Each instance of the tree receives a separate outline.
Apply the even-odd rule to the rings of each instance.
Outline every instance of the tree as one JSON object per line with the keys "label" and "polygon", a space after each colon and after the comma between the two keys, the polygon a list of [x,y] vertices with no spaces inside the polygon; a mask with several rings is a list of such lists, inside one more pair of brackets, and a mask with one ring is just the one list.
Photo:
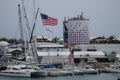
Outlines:
{"label": "tree", "polygon": [[0,41],[8,41],[8,39],[4,37],[0,39]]}
{"label": "tree", "polygon": [[109,39],[112,40],[116,38],[114,36],[110,36]]}
{"label": "tree", "polygon": [[53,44],[54,43],[57,43],[59,39],[60,38],[56,37],[52,39]]}

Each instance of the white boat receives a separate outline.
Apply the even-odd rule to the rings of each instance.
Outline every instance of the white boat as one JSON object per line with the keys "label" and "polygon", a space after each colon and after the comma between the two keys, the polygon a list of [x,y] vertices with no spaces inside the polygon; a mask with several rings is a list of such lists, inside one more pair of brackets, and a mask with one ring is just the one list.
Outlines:
{"label": "white boat", "polygon": [[82,68],[81,66],[79,67],[82,71],[83,69],[84,74],[95,74],[99,73],[99,70],[92,67],[93,66],[87,65],[83,63],[82,65],[84,66]]}
{"label": "white boat", "polygon": [[58,68],[54,68],[46,70],[48,71],[48,76],[61,76],[74,75],[72,74],[77,75],[81,75],[85,73],[82,71],[83,70],[69,68],[57,69]]}
{"label": "white boat", "polygon": [[72,74],[76,75],[80,75],[84,74],[84,71],[76,67],[67,67],[69,68],[64,68],[64,70],[68,71],[70,75],[74,75]]}
{"label": "white boat", "polygon": [[30,67],[32,66],[20,65],[8,65],[6,69],[0,71],[0,75],[7,76],[21,77],[43,77],[47,76],[47,71],[45,70],[40,69],[36,68],[37,69]]}
{"label": "white boat", "polygon": [[69,65],[65,65],[63,69],[69,72],[70,75],[74,75],[72,74],[76,75],[80,75],[84,74],[83,70],[82,70],[75,66]]}
{"label": "white boat", "polygon": [[98,72],[98,70],[96,69],[91,68],[87,69],[83,69],[84,73],[87,74],[97,74]]}
{"label": "white boat", "polygon": [[105,67],[104,71],[102,72],[111,73],[120,73],[120,67],[115,65],[110,65],[110,67]]}
{"label": "white boat", "polygon": [[48,71],[48,76],[63,76],[70,75],[72,73],[66,70],[60,69],[52,69]]}
{"label": "white boat", "polygon": [[4,76],[8,76],[21,77],[32,77],[37,75],[37,71],[33,69],[26,67],[24,66],[26,65],[8,65],[6,69],[5,70],[1,70],[0,73],[0,75]]}
{"label": "white boat", "polygon": [[48,76],[61,76],[74,75],[72,74],[77,75],[82,75],[83,73],[83,71],[75,69],[74,70],[70,69],[52,69],[48,71]]}
{"label": "white boat", "polygon": [[48,76],[48,74],[47,70],[43,70],[45,69],[41,70],[43,69],[37,69],[36,74],[39,74],[36,76],[40,77],[44,77]]}
{"label": "white boat", "polygon": [[84,71],[82,70],[76,69],[72,70],[74,71],[74,75],[80,75],[84,74]]}

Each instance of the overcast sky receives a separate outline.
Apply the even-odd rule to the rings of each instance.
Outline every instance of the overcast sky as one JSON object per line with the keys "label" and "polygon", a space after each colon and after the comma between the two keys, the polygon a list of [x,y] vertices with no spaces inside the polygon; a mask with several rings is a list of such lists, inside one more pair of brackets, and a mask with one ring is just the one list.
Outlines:
{"label": "overcast sky", "polygon": [[[89,27],[90,37],[106,36],[107,37],[113,35],[120,37],[120,0],[36,0],[36,8],[40,7],[38,8],[40,8],[39,14],[40,12],[50,16],[58,19],[58,25],[53,27],[54,26],[43,26],[42,23],[40,15],[38,15],[38,18],[36,22],[35,35],[38,36],[42,36],[42,35],[47,37],[52,38],[57,36],[62,38],[63,34],[63,23],[64,17],[71,18],[69,17],[74,17],[81,14],[81,12],[83,12],[85,17],[90,19],[89,23]],[[0,0],[0,37],[17,38],[18,38],[19,34],[19,29],[18,12],[18,4],[21,4],[21,0]],[[33,0],[25,0],[25,7],[27,10],[27,15],[29,19],[30,25],[32,25],[33,19]],[[54,32],[53,33],[47,32],[45,29],[47,28]],[[24,25],[23,27],[25,27]]]}

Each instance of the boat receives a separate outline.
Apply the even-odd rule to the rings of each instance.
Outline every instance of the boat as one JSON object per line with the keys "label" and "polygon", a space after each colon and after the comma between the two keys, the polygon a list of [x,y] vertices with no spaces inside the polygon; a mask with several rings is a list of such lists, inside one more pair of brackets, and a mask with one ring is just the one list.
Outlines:
{"label": "boat", "polygon": [[43,70],[47,71],[47,75],[50,76],[63,76],[71,74],[71,73],[66,70],[63,70],[65,69],[55,67],[55,65],[53,64],[45,64],[40,66],[44,67],[43,68]]}
{"label": "boat", "polygon": [[82,75],[83,73],[83,71],[76,69],[72,70],[74,69],[51,69],[50,71],[49,69],[48,76],[61,76],[74,75]]}
{"label": "boat", "polygon": [[74,75],[80,75],[84,74],[84,71],[82,70],[76,69],[72,70],[74,71]]}
{"label": "boat", "polygon": [[120,80],[120,76],[119,74],[117,80]]}
{"label": "boat", "polygon": [[80,75],[84,74],[84,71],[81,69],[80,69],[74,65],[67,64],[69,65],[64,65],[63,68],[64,70],[68,71],[70,75]]}
{"label": "boat", "polygon": [[34,68],[36,71],[37,69],[36,74],[38,77],[44,77],[48,76],[48,71],[44,69],[42,69],[38,67],[36,69]]}
{"label": "boat", "polygon": [[110,73],[120,73],[120,67],[115,65],[110,65],[109,67],[105,67],[105,69],[101,72]]}
{"label": "boat", "polygon": [[69,71],[61,69],[50,69],[48,72],[48,76],[66,76],[71,74]]}
{"label": "boat", "polygon": [[[30,45],[31,46],[27,45],[27,40],[23,39],[22,23],[22,19],[21,12],[20,4],[18,4],[19,21],[19,23],[21,30],[21,37],[22,35],[21,39],[22,41],[25,40],[24,43],[23,45],[22,43],[22,48],[24,45],[24,49],[23,53],[24,51],[25,62],[24,60],[25,64],[21,64],[21,65],[15,63],[19,62],[17,61],[18,59],[14,62],[17,62],[12,64],[9,63],[6,68],[7,69],[2,70],[1,68],[0,72],[0,75],[7,76],[22,77],[36,77],[47,76],[47,72],[46,71],[41,69],[42,68],[38,68],[38,65],[35,65],[39,63],[37,63],[37,59],[36,55],[37,56],[36,52],[35,41],[33,39],[33,33],[29,32],[30,42],[29,40]],[[34,60],[32,61],[35,62],[33,65],[31,61],[29,61],[30,63],[28,66],[27,57],[28,55],[33,56]],[[26,10],[25,12],[24,0],[22,0],[22,6],[24,14],[22,15],[26,16],[25,20],[26,18],[27,20]],[[38,8],[36,16],[38,14],[38,10],[39,10]],[[30,26],[27,22],[25,23],[29,26]],[[10,61],[11,63],[13,59],[11,59]],[[16,57],[13,58],[16,59]],[[35,25],[35,20],[34,23]],[[35,19],[36,21],[36,18]]]}
{"label": "boat", "polygon": [[7,76],[21,77],[43,77],[47,76],[47,71],[45,70],[40,69],[36,68],[36,70],[34,67],[23,65],[8,65],[7,67],[2,70],[0,70],[0,75]]}
{"label": "boat", "polygon": [[34,69],[32,69],[28,67],[25,66],[27,65],[8,65],[6,69],[0,71],[0,75],[4,76],[8,76],[21,77],[31,77],[36,76],[37,71]]}
{"label": "boat", "polygon": [[98,72],[98,70],[91,68],[87,69],[83,69],[84,74],[97,74]]}
{"label": "boat", "polygon": [[65,65],[61,67],[55,67],[55,65],[53,64],[43,64],[45,65],[41,65],[43,66],[43,70],[46,70],[48,72],[48,76],[61,76],[74,75],[72,74],[77,75],[82,75],[84,72],[81,70],[75,67],[73,69],[72,65],[68,66],[67,64],[67,66]]}
{"label": "boat", "polygon": [[83,69],[84,74],[95,74],[99,73],[99,70],[95,68],[94,67],[89,65],[85,65],[84,67],[79,67],[82,71]]}

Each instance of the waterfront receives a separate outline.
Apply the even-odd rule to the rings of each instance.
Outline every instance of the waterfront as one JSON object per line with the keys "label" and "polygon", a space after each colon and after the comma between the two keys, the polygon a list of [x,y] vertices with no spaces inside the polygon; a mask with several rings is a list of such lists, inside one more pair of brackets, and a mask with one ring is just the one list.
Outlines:
{"label": "waterfront", "polygon": [[[75,75],[74,79],[72,76],[63,76],[53,77],[49,77],[35,78],[24,78],[12,77],[0,76],[0,80],[117,80],[117,78],[119,74],[120,73],[102,73],[98,74],[89,74],[79,75]],[[94,45],[97,50],[99,51],[103,51],[108,53],[114,51],[118,53],[119,55],[120,53],[120,44],[88,44],[92,46]],[[89,46],[87,45],[80,45],[83,47],[79,47],[85,49],[86,46]]]}
{"label": "waterfront", "polygon": [[118,75],[120,74],[118,73],[101,73],[99,74],[91,74],[77,75],[73,76],[75,77],[71,76],[64,76],[52,77],[48,77],[34,78],[24,78],[14,77],[10,77],[0,76],[0,80],[117,80]]}
{"label": "waterfront", "polygon": [[111,53],[113,51],[117,52],[117,54],[120,54],[120,44],[90,44],[86,45],[79,45],[81,46],[80,49],[81,47],[84,51],[87,47],[88,46],[93,46],[99,51],[103,51],[107,53]]}

